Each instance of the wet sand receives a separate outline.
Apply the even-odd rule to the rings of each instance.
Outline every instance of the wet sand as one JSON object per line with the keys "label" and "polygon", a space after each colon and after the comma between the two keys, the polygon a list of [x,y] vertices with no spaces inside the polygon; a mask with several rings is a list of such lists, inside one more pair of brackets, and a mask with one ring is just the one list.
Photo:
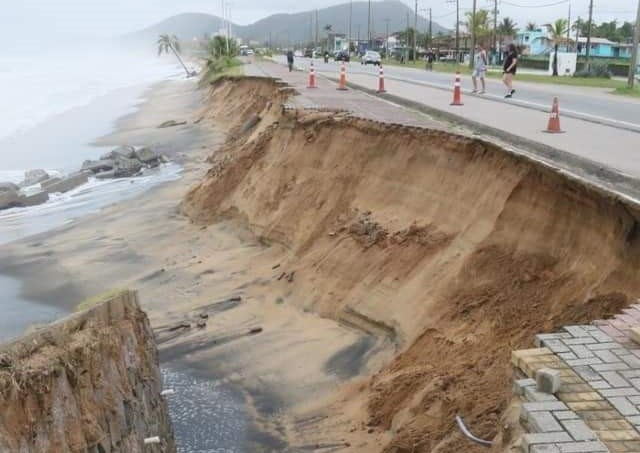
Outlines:
{"label": "wet sand", "polygon": [[[373,350],[379,357],[388,356],[389,350],[368,336],[304,309],[304,303],[291,303],[292,291],[289,282],[277,280],[279,263],[285,260],[290,251],[276,244],[264,244],[236,223],[222,222],[205,227],[195,225],[180,213],[180,205],[188,189],[203,177],[210,166],[205,159],[223,144],[225,136],[220,127],[200,120],[200,109],[206,93],[187,83],[168,82],[155,87],[137,112],[120,119],[114,133],[96,140],[98,145],[113,146],[128,143],[145,143],[177,160],[184,168],[180,179],[160,185],[135,198],[118,203],[61,228],[0,247],[0,274],[8,274],[23,281],[22,296],[70,310],[82,299],[118,287],[135,288],[156,332],[162,359],[170,371],[181,373],[182,381],[192,379],[222,385],[228,394],[242,395],[244,406],[239,408],[233,402],[230,412],[244,421],[235,425],[241,430],[224,438],[237,440],[230,451],[282,451],[291,439],[291,427],[335,396],[336,390],[344,380],[366,372],[367,364],[361,358]],[[207,423],[215,423],[215,417],[225,417],[225,410],[214,410],[213,420],[202,420],[195,408],[187,424],[182,417],[175,424],[197,431]],[[190,439],[188,448],[216,451],[216,440],[195,432],[182,434]],[[175,128],[158,129],[156,125],[171,119],[189,123]],[[194,327],[202,312],[209,315],[205,328]],[[170,328],[181,322],[188,322],[192,328],[174,331]],[[190,404],[177,396],[182,408]],[[214,400],[217,389],[207,393]],[[260,333],[250,334],[252,329],[261,329]]]}

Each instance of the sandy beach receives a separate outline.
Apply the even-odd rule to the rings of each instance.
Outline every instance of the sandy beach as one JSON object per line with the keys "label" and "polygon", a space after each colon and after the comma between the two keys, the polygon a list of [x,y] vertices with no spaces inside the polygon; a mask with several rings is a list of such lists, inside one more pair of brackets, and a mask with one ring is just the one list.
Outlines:
{"label": "sandy beach", "polygon": [[[263,243],[237,222],[221,222],[208,226],[196,225],[181,213],[180,205],[188,190],[204,176],[210,165],[204,161],[225,141],[226,126],[202,120],[202,108],[207,92],[196,88],[195,83],[170,81],[154,86],[136,112],[120,119],[113,134],[95,140],[101,146],[145,143],[184,166],[180,179],[156,187],[133,199],[118,203],[63,227],[1,247],[0,273],[14,277],[23,283],[22,297],[71,310],[83,299],[117,287],[137,289],[157,336],[163,362],[170,367],[211,382],[231,385],[242,394],[252,422],[234,451],[280,451],[291,442],[290,429],[297,413],[313,414],[314,404],[328,401],[340,383],[363,372],[366,366],[363,356],[387,356],[390,350],[374,338],[317,315],[300,303],[291,303],[291,282],[274,278],[280,274],[279,263],[284,263],[290,254],[286,247]],[[188,123],[174,128],[158,129],[158,124],[171,119]],[[209,313],[206,328],[196,329],[195,323],[200,313]],[[183,332],[172,332],[171,327],[185,321],[194,327]],[[261,328],[261,333],[248,335],[249,330]]]}

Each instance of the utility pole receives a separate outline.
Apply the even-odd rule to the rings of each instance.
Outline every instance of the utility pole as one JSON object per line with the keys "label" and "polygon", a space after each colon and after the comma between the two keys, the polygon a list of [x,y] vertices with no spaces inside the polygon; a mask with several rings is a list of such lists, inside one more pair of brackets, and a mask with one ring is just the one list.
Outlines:
{"label": "utility pole", "polygon": [[494,17],[493,38],[493,46],[494,52],[498,53],[497,34],[498,12],[498,0],[494,0]]}
{"label": "utility pole", "polygon": [[590,69],[590,58],[591,36],[592,32],[593,12],[593,0],[590,0],[589,9],[589,16],[587,28],[586,56],[586,68],[588,72]]}
{"label": "utility pole", "polygon": [[569,52],[570,40],[571,17],[571,3],[569,2],[567,29],[567,34],[566,51]]}
{"label": "utility pole", "polygon": [[367,34],[367,39],[368,43],[367,44],[367,48],[370,49],[371,47],[371,0],[368,0],[368,13]]}
{"label": "utility pole", "polygon": [[414,13],[414,25],[413,46],[413,62],[415,63],[417,60],[417,35],[418,31],[417,27],[418,11],[418,0],[415,0]]}
{"label": "utility pole", "polygon": [[389,25],[390,19],[388,18],[384,19],[384,20],[386,24],[386,32],[385,51],[385,58],[389,59]]}
{"label": "utility pole", "polygon": [[425,35],[424,45],[425,49],[426,50],[428,46],[428,29],[427,31],[428,23],[429,19],[427,18],[426,13],[428,13],[430,9],[428,8],[421,8],[420,11],[421,12],[425,13],[424,35]]}
{"label": "utility pole", "polygon": [[406,34],[405,53],[405,62],[407,62],[409,58],[408,52],[409,44],[409,40],[410,20],[410,16],[408,11],[406,14],[407,23]]}
{"label": "utility pole", "polygon": [[353,1],[351,0],[350,0],[349,7],[349,14],[348,35],[348,50],[349,56],[351,52],[352,32],[352,5]]}
{"label": "utility pole", "polygon": [[634,87],[636,66],[638,61],[638,54],[640,39],[640,0],[639,0],[638,7],[637,16],[635,24],[635,30],[631,57],[630,64],[628,80],[628,85],[631,89]]}
{"label": "utility pole", "polygon": [[429,8],[429,18],[428,37],[428,42],[429,48],[431,48],[432,42],[432,8]]}
{"label": "utility pole", "polygon": [[309,36],[310,42],[315,48],[314,36],[313,27],[314,19],[313,12],[311,12],[310,15],[310,23]]}
{"label": "utility pole", "polygon": [[[315,39],[314,47],[315,49],[318,45],[319,39],[319,24],[318,9],[316,9],[316,20]],[[327,41],[327,46],[328,44],[328,39]]]}
{"label": "utility pole", "polygon": [[472,70],[474,65],[475,51],[475,47],[477,38],[476,35],[477,23],[476,12],[477,4],[477,0],[473,0],[472,12],[471,25],[471,41],[470,58],[469,65]]}

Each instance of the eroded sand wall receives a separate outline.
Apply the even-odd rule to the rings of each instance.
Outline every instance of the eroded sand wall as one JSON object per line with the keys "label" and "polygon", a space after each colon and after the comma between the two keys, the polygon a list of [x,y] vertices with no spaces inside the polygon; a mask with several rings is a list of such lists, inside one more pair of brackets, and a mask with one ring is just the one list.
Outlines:
{"label": "eroded sand wall", "polygon": [[[42,328],[18,340],[0,347],[0,452],[94,452],[175,452],[175,445],[166,403],[160,395],[162,389],[157,352],[148,319],[139,306],[135,292],[124,291],[111,300]],[[144,445],[144,438],[158,436],[162,439],[160,444]]]}
{"label": "eroded sand wall", "polygon": [[[328,113],[291,112],[267,121],[272,112],[242,140],[236,139],[212,158],[213,166],[204,181],[187,196],[183,210],[197,222],[232,218],[250,227],[259,238],[284,244],[291,251],[281,269],[296,272],[290,299],[304,308],[366,330],[392,336],[401,353],[371,378],[369,388],[361,392],[370,424],[392,434],[384,452],[446,452],[475,451],[459,434],[453,419],[459,413],[482,438],[493,438],[510,397],[510,351],[531,346],[535,333],[614,314],[640,293],[640,239],[637,207],[485,141],[444,132],[384,124]],[[214,90],[211,102],[223,103],[230,112],[241,96],[224,97],[233,87],[223,85]]]}

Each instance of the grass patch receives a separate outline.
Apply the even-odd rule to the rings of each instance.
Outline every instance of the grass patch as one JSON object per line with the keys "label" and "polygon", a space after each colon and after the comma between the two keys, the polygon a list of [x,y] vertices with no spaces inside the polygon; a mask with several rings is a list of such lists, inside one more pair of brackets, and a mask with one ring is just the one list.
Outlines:
{"label": "grass patch", "polygon": [[204,86],[224,76],[239,76],[243,74],[242,64],[241,61],[233,57],[222,57],[215,59],[211,59],[207,61],[207,69],[200,80],[200,85]]}
{"label": "grass patch", "polygon": [[284,303],[284,299],[282,297],[278,297],[275,301],[276,304],[282,304]]}
{"label": "grass patch", "polygon": [[114,297],[127,290],[122,288],[114,288],[103,293],[86,299],[80,302],[76,307],[76,311],[83,311],[91,308],[101,303],[114,298]]}
{"label": "grass patch", "polygon": [[640,98],[640,87],[638,86],[633,87],[635,88],[630,88],[627,86],[623,86],[625,87],[620,87],[616,88],[613,92],[613,94],[632,97],[636,97]]}

